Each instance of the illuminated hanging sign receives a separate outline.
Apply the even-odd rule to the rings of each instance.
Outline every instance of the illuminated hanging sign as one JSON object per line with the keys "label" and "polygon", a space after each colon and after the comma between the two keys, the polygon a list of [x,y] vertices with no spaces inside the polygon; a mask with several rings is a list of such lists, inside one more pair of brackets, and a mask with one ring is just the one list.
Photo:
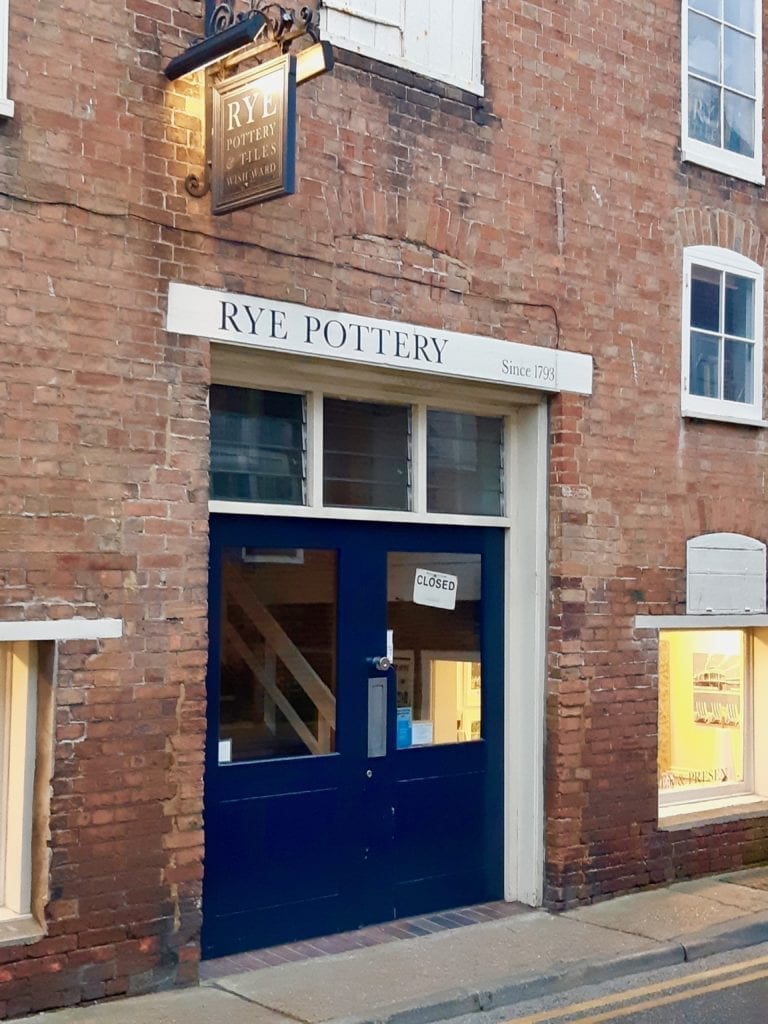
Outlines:
{"label": "illuminated hanging sign", "polygon": [[212,93],[213,109],[212,184],[212,213],[220,214],[295,192],[296,76],[296,59],[288,54],[258,67],[213,84]]}

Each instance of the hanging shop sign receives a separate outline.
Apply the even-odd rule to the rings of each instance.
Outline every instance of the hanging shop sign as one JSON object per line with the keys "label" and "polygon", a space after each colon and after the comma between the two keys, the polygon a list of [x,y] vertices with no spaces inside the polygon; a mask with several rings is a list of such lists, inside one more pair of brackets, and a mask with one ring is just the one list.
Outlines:
{"label": "hanging shop sign", "polygon": [[345,362],[497,383],[549,392],[592,393],[592,359],[589,355],[517,343],[505,340],[309,307],[292,303],[219,291],[174,282],[170,283],[166,326],[169,331],[247,347],[311,357],[329,358]]}
{"label": "hanging shop sign", "polygon": [[296,58],[286,55],[212,85],[212,213],[221,214],[295,192]]}

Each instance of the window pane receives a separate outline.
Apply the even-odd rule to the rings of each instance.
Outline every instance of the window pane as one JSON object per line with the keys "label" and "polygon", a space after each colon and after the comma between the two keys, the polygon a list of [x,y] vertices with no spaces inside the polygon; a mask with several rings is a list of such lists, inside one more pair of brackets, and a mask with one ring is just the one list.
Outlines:
{"label": "window pane", "polygon": [[752,96],[755,94],[755,46],[753,38],[726,27],[724,43],[724,63],[725,67],[724,84],[729,87]]}
{"label": "window pane", "polygon": [[754,117],[755,101],[725,91],[724,96],[724,144],[727,149],[733,152],[748,156],[754,156]]}
{"label": "window pane", "polygon": [[720,331],[720,296],[721,272],[708,268],[693,265],[691,272],[691,326],[703,330]]}
{"label": "window pane", "polygon": [[730,23],[738,26],[750,32],[754,32],[754,0],[725,0],[725,7],[724,12],[725,20]]}
{"label": "window pane", "polygon": [[225,550],[222,568],[222,608],[220,692],[219,762],[325,754],[335,751],[336,701],[336,552],[323,550],[233,548]]}
{"label": "window pane", "polygon": [[661,632],[659,652],[659,784],[662,792],[711,788],[745,781],[744,757],[745,635],[740,629]]}
{"label": "window pane", "polygon": [[692,331],[691,335],[690,358],[690,393],[694,395],[717,398],[719,394],[719,339]]}
{"label": "window pane", "polygon": [[695,14],[691,13],[688,23],[688,67],[689,71],[716,82],[720,80],[720,37],[721,27],[718,23]]}
{"label": "window pane", "polygon": [[711,145],[721,146],[720,129],[720,89],[716,86],[711,85],[689,76],[688,101],[689,105],[688,116],[689,135],[695,139]]}
{"label": "window pane", "polygon": [[496,515],[503,514],[503,485],[502,452],[503,420],[499,418],[481,417],[467,414],[430,410],[428,414],[427,468],[428,510],[432,512]]}
{"label": "window pane", "polygon": [[754,347],[751,343],[725,340],[724,373],[724,400],[739,402],[750,404],[753,400],[753,361]]}
{"label": "window pane", "polygon": [[[481,555],[472,553],[390,552],[388,556],[388,629],[392,631],[397,692],[397,748],[467,742],[481,739],[482,660],[481,655]],[[423,602],[430,600],[428,587],[417,585],[417,581],[436,573],[455,581],[455,605],[438,607]]]}
{"label": "window pane", "polygon": [[408,407],[356,402],[324,398],[324,504],[333,506],[405,510],[410,509],[410,411]]}
{"label": "window pane", "polygon": [[722,0],[690,0],[689,5],[689,9],[695,9],[719,18],[722,17]]}
{"label": "window pane", "polygon": [[754,338],[754,305],[753,294],[754,282],[750,279],[731,274],[726,274],[725,281],[725,334],[746,338]]}
{"label": "window pane", "polygon": [[217,385],[212,385],[210,392],[211,432],[211,496],[215,499],[302,504],[305,500],[305,457],[304,396]]}

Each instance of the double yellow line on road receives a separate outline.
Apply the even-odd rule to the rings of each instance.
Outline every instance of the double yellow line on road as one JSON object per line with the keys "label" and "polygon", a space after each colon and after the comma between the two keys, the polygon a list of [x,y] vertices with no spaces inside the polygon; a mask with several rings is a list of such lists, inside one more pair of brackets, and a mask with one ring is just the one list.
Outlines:
{"label": "double yellow line on road", "polygon": [[768,978],[768,956],[767,956],[685,976],[609,995],[569,1006],[510,1019],[506,1024],[547,1024],[558,1021],[582,1024],[597,1024],[616,1020],[648,1010]]}

